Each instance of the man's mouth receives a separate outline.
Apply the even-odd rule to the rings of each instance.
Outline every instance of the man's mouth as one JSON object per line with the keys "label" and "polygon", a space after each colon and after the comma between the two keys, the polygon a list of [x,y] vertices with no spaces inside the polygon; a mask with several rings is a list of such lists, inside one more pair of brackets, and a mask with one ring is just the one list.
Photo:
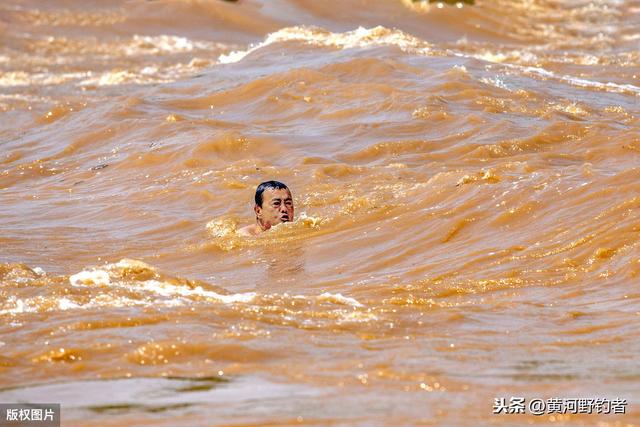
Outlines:
{"label": "man's mouth", "polygon": [[289,220],[289,216],[287,215],[282,215],[281,217],[281,221],[286,222],[290,221]]}

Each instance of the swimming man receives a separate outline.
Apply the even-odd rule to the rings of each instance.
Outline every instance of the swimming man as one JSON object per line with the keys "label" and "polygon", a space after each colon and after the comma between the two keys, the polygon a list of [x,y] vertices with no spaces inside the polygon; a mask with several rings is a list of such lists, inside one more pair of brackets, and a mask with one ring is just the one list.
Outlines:
{"label": "swimming man", "polygon": [[256,217],[256,223],[242,228],[237,231],[239,235],[250,236],[255,236],[263,232],[268,230],[273,226],[283,222],[293,221],[294,217],[294,208],[292,196],[288,187],[283,183],[276,181],[268,181],[260,184],[256,189],[254,210]]}

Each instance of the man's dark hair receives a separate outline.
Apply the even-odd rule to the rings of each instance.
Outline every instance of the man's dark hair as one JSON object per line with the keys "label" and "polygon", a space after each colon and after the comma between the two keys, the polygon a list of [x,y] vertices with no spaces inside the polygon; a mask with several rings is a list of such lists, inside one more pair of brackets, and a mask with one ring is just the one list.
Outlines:
{"label": "man's dark hair", "polygon": [[257,187],[255,195],[255,201],[256,205],[262,207],[263,199],[263,193],[266,189],[270,189],[274,190],[279,189],[285,189],[290,191],[288,187],[283,183],[276,181],[270,180],[272,181],[267,181],[262,183]]}

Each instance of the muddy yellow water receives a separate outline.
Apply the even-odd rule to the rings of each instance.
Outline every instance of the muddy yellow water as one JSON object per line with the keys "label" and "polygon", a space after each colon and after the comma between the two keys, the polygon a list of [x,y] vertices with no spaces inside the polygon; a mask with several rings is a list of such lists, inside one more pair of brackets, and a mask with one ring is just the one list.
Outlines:
{"label": "muddy yellow water", "polygon": [[[0,402],[61,403],[64,425],[579,425],[624,426],[640,424],[640,34],[640,1],[481,0],[456,4],[393,0],[346,0],[338,2],[303,0],[143,0],[106,2],[13,0],[0,3]],[[495,397],[626,399],[626,414],[493,414]],[[234,231],[252,222],[255,185],[271,178],[287,183],[293,194],[297,218],[252,240]]]}

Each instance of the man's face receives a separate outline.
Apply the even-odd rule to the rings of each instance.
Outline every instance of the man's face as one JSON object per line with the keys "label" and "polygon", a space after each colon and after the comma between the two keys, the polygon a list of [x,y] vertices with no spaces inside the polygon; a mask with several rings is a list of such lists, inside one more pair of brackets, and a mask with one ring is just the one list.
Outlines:
{"label": "man's face", "polygon": [[270,227],[283,222],[293,221],[294,217],[294,208],[291,193],[286,189],[267,189],[262,193],[263,201],[262,206],[255,206],[255,211],[259,221],[262,225],[264,229],[269,229]]}

